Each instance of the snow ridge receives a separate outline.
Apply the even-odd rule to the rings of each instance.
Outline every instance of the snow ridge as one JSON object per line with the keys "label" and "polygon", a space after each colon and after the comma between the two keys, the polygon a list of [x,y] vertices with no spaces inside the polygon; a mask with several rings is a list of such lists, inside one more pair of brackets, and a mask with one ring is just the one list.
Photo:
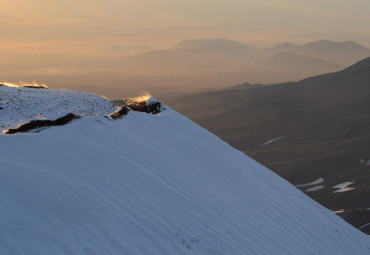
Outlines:
{"label": "snow ridge", "polygon": [[70,113],[77,115],[92,116],[96,115],[103,116],[109,114],[115,110],[110,101],[100,96],[93,94],[74,91],[46,89],[23,88],[0,86],[0,133],[7,129],[16,127],[32,120],[54,120]]}
{"label": "snow ridge", "polygon": [[[99,99],[100,104],[95,108],[99,114],[80,118],[67,125],[46,129],[36,134],[1,135],[0,143],[0,254],[23,255],[58,255],[185,254],[225,254],[234,255],[257,254],[261,255],[280,254],[288,255],[305,254],[370,254],[370,239],[328,210],[319,205],[286,181],[202,128],[169,108],[156,115],[131,111],[121,119],[111,120],[103,117],[103,112],[110,110],[105,104],[105,99]],[[58,105],[56,112],[62,111]]]}

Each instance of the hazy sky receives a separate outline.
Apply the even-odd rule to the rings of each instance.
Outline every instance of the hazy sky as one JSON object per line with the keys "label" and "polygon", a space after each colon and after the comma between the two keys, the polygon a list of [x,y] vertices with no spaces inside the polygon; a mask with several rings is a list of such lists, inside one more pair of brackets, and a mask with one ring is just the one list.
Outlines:
{"label": "hazy sky", "polygon": [[322,39],[328,39],[337,41],[354,40],[370,48],[370,0],[221,0],[89,0],[0,0],[0,43],[2,49],[21,47],[39,48],[46,51],[50,48],[59,47],[67,50],[72,48],[87,47],[107,47],[115,45],[129,46],[146,44],[154,48],[165,48],[181,40],[203,37],[216,38],[228,38],[247,43],[264,46],[286,41],[301,43]]}
{"label": "hazy sky", "polygon": [[130,95],[147,90],[161,95],[174,93],[174,90],[180,91],[227,86],[248,82],[266,83],[295,80],[324,72],[320,67],[320,72],[308,72],[309,68],[280,70],[275,68],[266,69],[264,61],[261,68],[254,62],[248,63],[249,57],[241,59],[244,64],[224,60],[214,61],[211,55],[204,63],[192,55],[192,60],[185,55],[174,59],[160,58],[135,62],[125,55],[138,53],[150,49],[167,49],[182,40],[201,38],[225,38],[261,47],[267,47],[287,41],[299,44],[325,39],[336,41],[352,40],[370,48],[370,0],[125,0],[0,0],[0,81],[16,82],[23,81],[44,83],[54,88],[69,88],[101,93],[113,98]]}

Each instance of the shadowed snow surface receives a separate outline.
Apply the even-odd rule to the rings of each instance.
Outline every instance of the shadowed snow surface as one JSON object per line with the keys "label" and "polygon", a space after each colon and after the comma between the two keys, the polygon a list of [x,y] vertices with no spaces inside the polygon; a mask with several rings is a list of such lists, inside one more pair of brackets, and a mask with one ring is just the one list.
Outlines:
{"label": "shadowed snow surface", "polygon": [[98,116],[80,118],[65,126],[49,128],[37,134],[0,135],[0,254],[23,255],[43,255],[162,254],[295,254],[370,254],[370,238],[358,231],[328,210],[318,204],[281,178],[181,115],[168,108],[159,115],[132,112],[115,122]]}

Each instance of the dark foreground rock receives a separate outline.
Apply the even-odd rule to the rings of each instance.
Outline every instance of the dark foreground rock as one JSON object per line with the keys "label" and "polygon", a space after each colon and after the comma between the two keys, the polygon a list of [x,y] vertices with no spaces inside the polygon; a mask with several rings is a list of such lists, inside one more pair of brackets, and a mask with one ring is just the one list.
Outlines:
{"label": "dark foreground rock", "polygon": [[65,125],[69,123],[73,120],[79,118],[79,117],[72,113],[68,114],[55,120],[33,120],[18,127],[19,128],[10,129],[4,132],[4,134],[9,134],[22,133],[30,131],[38,128],[54,126],[61,126]]}

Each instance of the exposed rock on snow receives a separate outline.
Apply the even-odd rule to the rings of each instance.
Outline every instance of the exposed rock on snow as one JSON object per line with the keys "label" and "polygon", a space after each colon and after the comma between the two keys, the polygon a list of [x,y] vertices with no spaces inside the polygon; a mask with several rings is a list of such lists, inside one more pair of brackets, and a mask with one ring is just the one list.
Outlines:
{"label": "exposed rock on snow", "polygon": [[324,178],[320,178],[312,182],[304,184],[295,185],[295,187],[304,188],[302,187],[307,187],[319,184],[324,183]]}
{"label": "exposed rock on snow", "polygon": [[156,99],[152,97],[148,94],[146,94],[146,95],[134,98],[128,98],[120,100],[116,100],[112,103],[117,107],[125,107],[131,110],[136,111],[149,113],[156,114],[160,113],[162,109],[163,108],[161,103]]}
{"label": "exposed rock on snow", "polygon": [[119,107],[116,111],[106,117],[111,118],[115,120],[122,117],[122,116],[127,115],[130,110],[126,107],[122,106],[124,107]]}
{"label": "exposed rock on snow", "polygon": [[44,127],[57,126],[62,126],[67,124],[73,120],[78,118],[80,118],[72,113],[70,113],[65,116],[62,117],[55,120],[33,120],[27,123],[22,125],[17,128],[11,129],[4,131],[4,134],[10,134],[21,133],[26,132]]}

